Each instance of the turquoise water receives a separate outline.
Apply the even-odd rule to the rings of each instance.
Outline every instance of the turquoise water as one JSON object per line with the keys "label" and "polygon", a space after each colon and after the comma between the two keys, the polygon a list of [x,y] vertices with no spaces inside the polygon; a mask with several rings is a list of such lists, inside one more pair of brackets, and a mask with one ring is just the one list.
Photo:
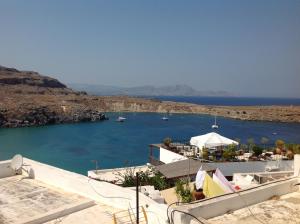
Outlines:
{"label": "turquoise water", "polygon": [[[0,129],[0,160],[9,159],[15,154],[19,153],[27,157],[75,172],[86,174],[87,170],[95,168],[91,160],[98,160],[100,168],[111,168],[123,166],[126,160],[132,165],[144,164],[147,162],[148,150],[148,145],[152,143],[158,143],[168,136],[174,139],[182,141],[188,140],[192,136],[203,134],[210,132],[214,118],[210,116],[200,115],[191,115],[173,114],[168,121],[161,121],[162,114],[140,113],[127,113],[122,115],[127,117],[127,121],[123,123],[119,123],[114,121],[118,114],[109,114],[110,120],[97,123],[88,123],[57,125],[40,127],[23,128],[13,129]],[[283,139],[288,142],[295,142],[300,143],[300,124],[292,124],[261,122],[253,122],[241,121],[230,119],[218,118],[218,122],[220,126],[219,133],[231,138],[239,138],[243,141],[251,137],[257,140],[264,136],[274,141],[279,138]],[[275,131],[278,135],[272,135]]]}

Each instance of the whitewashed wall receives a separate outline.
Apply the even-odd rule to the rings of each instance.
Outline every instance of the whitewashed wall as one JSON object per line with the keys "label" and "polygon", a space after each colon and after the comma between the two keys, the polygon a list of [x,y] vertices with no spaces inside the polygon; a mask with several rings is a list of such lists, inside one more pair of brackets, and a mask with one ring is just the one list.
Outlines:
{"label": "whitewashed wall", "polygon": [[183,156],[176,153],[169,151],[171,150],[163,149],[165,148],[160,147],[160,152],[159,157],[160,161],[164,162],[166,164],[178,161],[187,159],[187,158]]}

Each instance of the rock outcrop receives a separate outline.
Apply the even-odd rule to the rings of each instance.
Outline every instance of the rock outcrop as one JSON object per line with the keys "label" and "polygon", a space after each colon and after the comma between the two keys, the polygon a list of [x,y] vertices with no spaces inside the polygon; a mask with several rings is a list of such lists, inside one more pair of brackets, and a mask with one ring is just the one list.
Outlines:
{"label": "rock outcrop", "polygon": [[64,97],[68,96],[73,99],[87,95],[83,92],[77,92],[70,89],[56,79],[41,75],[37,72],[25,71],[20,71],[16,69],[0,66],[0,127],[18,127],[35,126],[51,124],[67,123],[89,121],[98,121],[107,119],[103,113],[91,107],[85,107],[81,102],[72,104],[71,108],[66,109],[64,102]]}

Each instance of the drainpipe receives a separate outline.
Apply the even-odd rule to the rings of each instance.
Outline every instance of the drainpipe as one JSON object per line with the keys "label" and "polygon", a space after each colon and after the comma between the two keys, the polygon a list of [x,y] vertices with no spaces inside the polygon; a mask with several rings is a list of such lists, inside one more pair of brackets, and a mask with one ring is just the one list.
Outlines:
{"label": "drainpipe", "polygon": [[296,177],[300,177],[300,154],[295,154],[294,157],[294,176]]}

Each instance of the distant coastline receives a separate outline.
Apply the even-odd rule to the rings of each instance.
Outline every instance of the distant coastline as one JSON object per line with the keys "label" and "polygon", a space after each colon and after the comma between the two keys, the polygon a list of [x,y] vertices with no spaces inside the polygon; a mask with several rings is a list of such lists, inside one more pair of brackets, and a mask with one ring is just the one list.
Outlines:
{"label": "distant coastline", "polygon": [[155,99],[163,101],[171,101],[178,102],[191,103],[200,105],[217,106],[292,106],[300,106],[300,98],[278,98],[256,97],[242,97],[238,96],[234,97],[230,96],[154,96],[156,97],[150,96],[144,96],[144,98]]}

